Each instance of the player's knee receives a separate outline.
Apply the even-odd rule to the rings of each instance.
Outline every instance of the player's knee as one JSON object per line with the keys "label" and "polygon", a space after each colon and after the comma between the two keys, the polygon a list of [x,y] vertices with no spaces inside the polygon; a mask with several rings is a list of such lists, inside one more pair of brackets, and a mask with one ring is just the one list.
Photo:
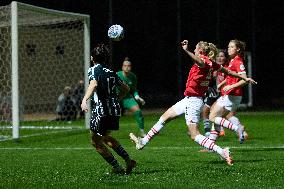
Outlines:
{"label": "player's knee", "polygon": [[97,150],[95,151],[100,151],[101,148],[100,145],[93,141],[91,142],[92,146]]}
{"label": "player's knee", "polygon": [[100,143],[96,142],[92,142],[93,147],[95,148],[98,153],[100,153],[100,154],[105,152],[106,147],[103,143],[99,142]]}
{"label": "player's knee", "polygon": [[109,142],[104,143],[111,148],[114,146],[112,142],[108,141]]}
{"label": "player's knee", "polygon": [[214,114],[210,113],[209,116],[209,120],[214,123],[215,119],[216,116]]}
{"label": "player's knee", "polygon": [[197,125],[193,123],[192,122],[189,126],[188,124],[188,132],[187,133],[189,137],[193,140],[195,140],[195,138],[199,133],[197,129]]}
{"label": "player's knee", "polygon": [[101,147],[102,145],[103,147],[103,143],[102,138],[99,137],[95,134],[94,133],[91,139],[91,143],[96,149]]}
{"label": "player's knee", "polygon": [[104,148],[103,148],[99,146],[95,147],[96,151],[100,154],[104,152]]}
{"label": "player's knee", "polygon": [[129,109],[130,112],[134,112],[134,113],[138,111],[141,111],[140,107],[138,106],[140,105],[135,105],[137,106],[134,106],[130,108]]}
{"label": "player's knee", "polygon": [[113,148],[115,148],[119,146],[121,144],[117,143],[119,142],[113,139],[111,139],[106,141],[105,142],[105,143],[108,147]]}

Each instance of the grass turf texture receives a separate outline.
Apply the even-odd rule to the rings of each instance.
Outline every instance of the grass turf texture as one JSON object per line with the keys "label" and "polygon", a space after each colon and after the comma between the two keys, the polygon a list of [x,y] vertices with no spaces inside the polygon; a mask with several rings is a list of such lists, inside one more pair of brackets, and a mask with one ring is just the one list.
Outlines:
{"label": "grass turf texture", "polygon": [[[219,139],[217,145],[231,147],[232,154],[235,161],[234,166],[229,166],[214,153],[199,153],[201,147],[189,139],[183,116],[167,124],[157,137],[152,140],[142,151],[137,151],[128,136],[129,132],[138,131],[133,116],[125,116],[121,118],[121,131],[113,132],[113,136],[117,137],[129,153],[138,163],[132,174],[127,176],[109,174],[111,168],[96,152],[90,144],[89,132],[85,130],[75,130],[24,138],[18,141],[0,141],[0,157],[1,161],[0,168],[0,188],[146,188],[259,188],[284,188],[283,170],[284,164],[284,144],[283,140],[284,134],[284,112],[240,112],[238,116],[247,129],[250,139],[243,144],[239,144],[236,135],[226,129],[226,136]],[[145,126],[147,131],[159,118],[160,113],[145,116]],[[123,166],[124,162],[121,158],[116,156]]]}

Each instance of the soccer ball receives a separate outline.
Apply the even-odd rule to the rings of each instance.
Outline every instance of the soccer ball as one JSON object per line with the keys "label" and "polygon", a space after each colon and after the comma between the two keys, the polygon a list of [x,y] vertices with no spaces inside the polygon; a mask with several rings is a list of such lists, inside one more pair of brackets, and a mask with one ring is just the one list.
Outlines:
{"label": "soccer ball", "polygon": [[124,35],[124,30],[122,26],[118,25],[113,25],[109,27],[108,32],[108,36],[111,40],[116,41],[121,41],[119,40],[123,39]]}

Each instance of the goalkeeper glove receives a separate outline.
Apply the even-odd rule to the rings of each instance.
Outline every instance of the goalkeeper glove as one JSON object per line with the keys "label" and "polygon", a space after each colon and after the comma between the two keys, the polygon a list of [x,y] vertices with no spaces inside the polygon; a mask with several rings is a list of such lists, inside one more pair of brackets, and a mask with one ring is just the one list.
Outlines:
{"label": "goalkeeper glove", "polygon": [[135,99],[139,102],[140,102],[142,106],[145,105],[145,100],[139,96],[137,96],[139,95],[135,96]]}

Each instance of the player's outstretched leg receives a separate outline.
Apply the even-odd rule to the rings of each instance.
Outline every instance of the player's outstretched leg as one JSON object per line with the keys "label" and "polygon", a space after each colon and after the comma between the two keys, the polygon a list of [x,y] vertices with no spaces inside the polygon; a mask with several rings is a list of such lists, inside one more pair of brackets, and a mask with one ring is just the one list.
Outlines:
{"label": "player's outstretched leg", "polygon": [[[217,130],[213,127],[214,129],[210,131],[210,135],[208,136],[209,137],[205,136],[214,142],[215,143],[219,135],[219,131]],[[205,148],[205,149],[200,150],[199,152],[214,152],[211,150],[209,150]]]}
{"label": "player's outstretched leg", "polygon": [[142,150],[144,147],[145,146],[142,142],[142,138],[136,136],[132,133],[130,133],[129,136],[132,141],[136,144],[136,149],[138,150]]}
{"label": "player's outstretched leg", "polygon": [[220,117],[215,117],[214,122],[214,123],[229,129],[234,131],[238,134],[239,138],[239,140],[240,144],[244,143],[245,139],[244,134],[244,127],[241,125],[236,125],[224,118]]}
{"label": "player's outstretched leg", "polygon": [[233,163],[232,157],[230,156],[230,152],[228,148],[224,148],[224,149],[217,145],[216,145],[214,141],[200,134],[199,134],[194,137],[194,141],[196,142],[203,147],[207,149],[215,152],[219,154],[222,158],[223,159],[225,159],[228,165],[232,165]]}
{"label": "player's outstretched leg", "polygon": [[222,154],[220,154],[221,158],[225,160],[226,160],[227,164],[231,166],[232,164],[233,166],[233,160],[231,156],[230,157],[230,152],[229,148],[224,148],[222,152]]}
{"label": "player's outstretched leg", "polygon": [[[234,124],[239,126],[240,125],[244,127],[236,116],[232,116],[227,119]],[[244,140],[247,140],[248,139],[248,135],[246,131],[245,132],[245,127],[243,132],[244,138]]]}
{"label": "player's outstretched leg", "polygon": [[136,145],[136,149],[141,150],[142,150],[147,143],[155,136],[158,134],[159,134],[159,132],[163,127],[165,125],[165,121],[164,123],[162,116],[158,121],[148,132],[145,137],[141,138],[136,136],[132,133],[129,134],[130,138]]}

